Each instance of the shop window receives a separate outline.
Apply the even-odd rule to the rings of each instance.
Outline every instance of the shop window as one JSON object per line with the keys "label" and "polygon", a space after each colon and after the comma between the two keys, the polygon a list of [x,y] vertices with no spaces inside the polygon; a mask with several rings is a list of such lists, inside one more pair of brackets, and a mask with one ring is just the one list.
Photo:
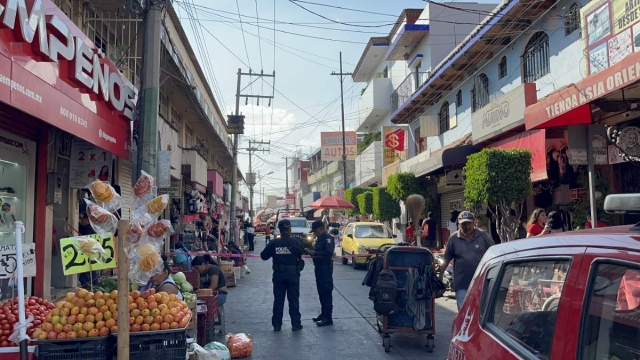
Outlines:
{"label": "shop window", "polygon": [[524,53],[522,57],[524,76],[524,83],[530,83],[534,82],[550,72],[549,36],[545,32],[541,31],[534,34],[526,45]]}
{"label": "shop window", "polygon": [[503,56],[500,61],[498,65],[498,78],[501,79],[507,76],[507,60],[506,56]]}
{"label": "shop window", "polygon": [[489,103],[489,80],[486,74],[482,73],[475,77],[473,88],[471,92],[472,100],[472,112],[480,109]]}
{"label": "shop window", "polygon": [[567,36],[571,34],[575,31],[580,29],[580,7],[577,3],[573,3],[569,8],[565,14],[564,18],[565,36]]}
{"label": "shop window", "polygon": [[593,265],[583,315],[579,359],[638,359],[640,355],[640,323],[638,319],[640,311],[640,266],[636,264],[621,264],[600,262]]}
{"label": "shop window", "polygon": [[557,312],[560,302],[564,283],[570,263],[570,260],[535,260],[525,262],[513,263],[506,265],[498,282],[497,293],[488,307],[489,312],[484,317],[486,328],[509,347],[518,348],[513,350],[530,352],[533,357],[547,360],[550,356],[556,321]]}
{"label": "shop window", "polygon": [[425,140],[421,135],[420,127],[419,127],[415,129],[414,133],[415,145],[415,149],[417,155],[425,150]]}
{"label": "shop window", "polygon": [[439,134],[442,134],[450,129],[450,125],[449,118],[450,120],[449,108],[449,104],[446,100],[442,105],[438,114],[440,127],[439,125]]}
{"label": "shop window", "polygon": [[159,113],[164,119],[168,119],[168,98],[161,90],[159,93]]}
{"label": "shop window", "polygon": [[460,90],[459,89],[456,95],[456,107],[458,107],[462,106],[463,103],[462,98],[462,91]]}

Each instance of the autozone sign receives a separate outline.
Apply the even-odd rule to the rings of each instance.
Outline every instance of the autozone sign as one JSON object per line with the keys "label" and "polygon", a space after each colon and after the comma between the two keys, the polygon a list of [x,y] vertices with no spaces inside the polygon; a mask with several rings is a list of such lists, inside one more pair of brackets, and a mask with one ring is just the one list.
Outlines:
{"label": "autozone sign", "polygon": [[66,60],[70,64],[67,76],[79,86],[92,92],[122,116],[129,120],[134,120],[136,92],[134,86],[117,71],[111,71],[110,63],[100,49],[93,50],[82,38],[75,36],[62,19],[56,15],[45,15],[45,3],[41,0],[31,0],[31,9],[27,9],[26,0],[0,0],[0,28],[7,28],[13,30],[16,40],[31,44],[33,51],[46,60],[57,63],[61,60]]}

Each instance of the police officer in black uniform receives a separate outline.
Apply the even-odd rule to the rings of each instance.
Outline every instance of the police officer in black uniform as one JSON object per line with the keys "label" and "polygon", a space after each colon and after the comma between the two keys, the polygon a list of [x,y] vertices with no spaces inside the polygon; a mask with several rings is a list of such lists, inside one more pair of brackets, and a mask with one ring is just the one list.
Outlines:
{"label": "police officer in black uniform", "polygon": [[333,280],[332,276],[333,268],[333,262],[332,257],[334,253],[335,245],[333,237],[326,232],[324,223],[321,221],[313,221],[311,232],[315,234],[316,238],[315,244],[313,250],[305,250],[309,255],[313,256],[317,289],[321,305],[321,314],[312,320],[319,326],[327,326],[333,324],[332,317],[332,302]]}
{"label": "police officer in black uniform", "polygon": [[289,313],[292,325],[292,331],[297,331],[302,329],[301,316],[299,309],[300,281],[300,272],[304,266],[304,261],[301,257],[304,252],[300,239],[290,237],[291,233],[291,222],[287,219],[283,219],[278,222],[278,227],[280,231],[281,237],[274,240],[269,243],[260,254],[261,258],[265,261],[273,257],[273,271],[274,301],[272,319],[272,323],[275,332],[281,330],[285,298],[285,294],[289,304]]}

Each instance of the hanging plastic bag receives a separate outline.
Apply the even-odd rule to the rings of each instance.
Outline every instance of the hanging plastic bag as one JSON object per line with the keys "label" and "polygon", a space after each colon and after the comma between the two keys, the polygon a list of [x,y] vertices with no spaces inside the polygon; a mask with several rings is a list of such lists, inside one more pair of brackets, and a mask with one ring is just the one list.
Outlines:
{"label": "hanging plastic bag", "polygon": [[143,239],[140,243],[131,249],[128,254],[130,258],[130,273],[129,277],[131,281],[140,284],[145,284],[149,281],[150,277],[161,271],[164,265],[158,248],[156,244],[147,241]]}
{"label": "hanging plastic bag", "polygon": [[84,199],[87,205],[87,215],[91,225],[94,231],[99,234],[102,235],[109,232],[114,232],[117,226],[117,219],[112,213],[87,199]]}
{"label": "hanging plastic bag", "polygon": [[[151,222],[155,221],[158,217],[164,210],[167,206],[169,202],[169,196],[166,194],[159,196],[145,202],[144,201],[144,205],[140,205],[140,201],[136,203],[136,207],[133,212],[133,219],[141,219],[146,216],[147,218],[151,219]],[[143,226],[144,229],[147,226]]]}
{"label": "hanging plastic bag", "polygon": [[153,177],[144,171],[141,171],[141,175],[134,186],[133,190],[136,197],[144,201],[148,200],[152,195],[152,189],[154,185],[155,181]]}
{"label": "hanging plastic bag", "polygon": [[112,213],[116,212],[122,207],[123,201],[122,197],[118,195],[114,188],[108,183],[97,180],[87,186],[90,190],[93,196],[97,203],[108,211]]}
{"label": "hanging plastic bag", "polygon": [[126,235],[126,239],[129,244],[134,244],[139,242],[142,237],[144,233],[142,227],[138,221],[132,220],[134,221],[131,221],[128,228],[127,227]]}
{"label": "hanging plastic bag", "polygon": [[161,220],[155,222],[148,227],[147,226],[146,232],[149,237],[153,239],[161,239],[168,235],[174,234],[174,230],[169,220]]}
{"label": "hanging plastic bag", "polygon": [[86,256],[90,259],[95,261],[102,264],[102,259],[109,258],[106,251],[100,244],[97,240],[91,237],[87,236],[79,236],[73,238],[73,245],[78,251]]}
{"label": "hanging plastic bag", "polygon": [[229,350],[232,359],[239,358],[247,357],[251,355],[253,350],[253,344],[251,340],[247,335],[243,333],[237,334],[227,334],[227,346]]}

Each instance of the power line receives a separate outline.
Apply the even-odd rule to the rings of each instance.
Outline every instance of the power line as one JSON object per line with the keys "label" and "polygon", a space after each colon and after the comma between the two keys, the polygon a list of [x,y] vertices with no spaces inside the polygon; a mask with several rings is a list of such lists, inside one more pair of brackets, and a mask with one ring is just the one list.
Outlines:
{"label": "power line", "polygon": [[245,35],[244,33],[242,20],[240,14],[239,2],[240,1],[236,0],[236,3],[238,11],[238,16],[240,23],[240,27],[242,31],[242,35],[244,44],[245,52],[246,52],[247,60],[249,65],[249,69],[253,69],[252,68],[248,52],[248,50]]}
{"label": "power line", "polygon": [[390,24],[382,25],[359,25],[338,21],[334,20],[304,7],[293,0],[289,0],[291,3],[295,5],[312,14],[324,19],[332,22],[335,23],[347,26],[358,27],[364,27],[371,28],[387,26]]}
{"label": "power line", "polygon": [[[258,33],[258,38],[259,48],[260,58],[261,70],[264,70],[262,52],[262,45],[260,33],[260,22],[258,19],[257,23]],[[258,5],[257,0],[254,0],[255,3],[256,17],[258,16]]]}
{"label": "power line", "polygon": [[292,0],[292,2],[306,3],[307,4],[320,6],[339,9],[344,10],[370,14],[377,15],[388,16],[396,18],[399,16],[397,15],[388,14],[384,13],[372,12],[364,10],[356,9],[349,8],[331,5],[318,3],[299,0]]}

